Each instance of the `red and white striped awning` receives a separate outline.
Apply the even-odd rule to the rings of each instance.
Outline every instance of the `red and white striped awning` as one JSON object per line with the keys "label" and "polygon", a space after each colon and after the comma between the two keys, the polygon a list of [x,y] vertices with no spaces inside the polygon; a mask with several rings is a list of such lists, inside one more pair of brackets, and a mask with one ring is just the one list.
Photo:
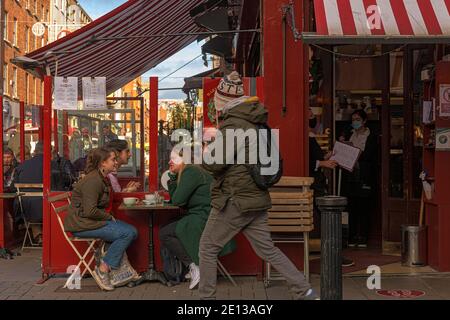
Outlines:
{"label": "red and white striped awning", "polygon": [[322,39],[322,43],[327,39],[347,40],[368,39],[372,41],[389,42],[448,42],[450,35],[450,0],[315,0],[314,5],[317,34],[304,34],[312,39]]}
{"label": "red and white striped awning", "polygon": [[[121,6],[71,34],[29,54],[25,57],[47,64],[54,76],[57,62],[57,76],[70,76],[83,77],[107,77],[107,92],[111,93],[122,87],[194,41],[198,37],[194,35],[150,37],[135,37],[140,36],[199,32],[200,28],[193,21],[189,11],[204,1],[202,0],[129,0]],[[123,37],[116,39],[111,39],[115,37]],[[99,40],[103,38],[107,40]]]}

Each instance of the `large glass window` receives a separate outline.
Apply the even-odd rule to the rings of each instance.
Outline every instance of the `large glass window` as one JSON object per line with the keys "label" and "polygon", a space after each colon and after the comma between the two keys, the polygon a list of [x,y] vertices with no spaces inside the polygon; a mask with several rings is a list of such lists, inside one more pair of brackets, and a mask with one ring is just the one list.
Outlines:
{"label": "large glass window", "polygon": [[[110,141],[117,139],[127,141],[131,156],[128,163],[121,165],[117,174],[119,181],[132,180],[142,177],[145,170],[141,165],[141,142],[139,133],[140,129],[140,119],[136,115],[138,110],[131,108],[127,109],[121,108],[122,104],[117,102],[118,107],[110,105],[113,108],[105,110],[98,110],[58,111],[58,139],[57,144],[59,156],[71,162],[74,171],[73,174],[75,179],[84,173],[87,155],[92,149],[104,146]],[[55,191],[62,186],[51,187]]]}

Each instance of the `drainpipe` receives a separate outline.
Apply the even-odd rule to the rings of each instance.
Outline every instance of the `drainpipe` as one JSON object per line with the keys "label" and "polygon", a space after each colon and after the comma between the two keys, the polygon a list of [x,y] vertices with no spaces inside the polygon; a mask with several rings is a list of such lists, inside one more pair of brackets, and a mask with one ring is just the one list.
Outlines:
{"label": "drainpipe", "polygon": [[1,23],[2,21],[0,28],[0,65],[1,69],[0,86],[0,96],[3,97],[4,89],[3,85],[4,83],[4,61],[5,52],[4,47],[4,23],[5,18],[4,13],[5,12],[4,8],[4,0],[0,0],[0,11]]}
{"label": "drainpipe", "polygon": [[[0,91],[0,109],[1,113],[0,117],[0,130],[1,128],[0,137],[0,150],[3,150],[3,146],[4,142],[3,139],[4,135],[3,128],[3,100],[4,86],[3,88],[4,78],[3,80],[4,74],[3,72],[4,68],[4,19],[5,21],[4,12],[4,0],[0,0],[0,15],[2,23],[0,25],[0,65],[1,69],[0,74],[1,72]],[[0,192],[3,192],[3,157],[1,157],[0,162],[1,171],[0,172]],[[3,208],[1,205],[0,207],[1,211]]]}
{"label": "drainpipe", "polygon": [[287,22],[286,9],[283,10],[282,27],[282,114],[283,118],[285,116],[287,111],[286,98],[286,28]]}

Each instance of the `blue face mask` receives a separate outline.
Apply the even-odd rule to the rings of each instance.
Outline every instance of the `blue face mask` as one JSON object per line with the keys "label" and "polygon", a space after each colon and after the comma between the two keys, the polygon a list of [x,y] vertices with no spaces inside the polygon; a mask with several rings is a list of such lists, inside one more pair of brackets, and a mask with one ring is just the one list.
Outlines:
{"label": "blue face mask", "polygon": [[360,121],[353,121],[352,123],[352,127],[356,130],[357,130],[362,127],[362,122]]}

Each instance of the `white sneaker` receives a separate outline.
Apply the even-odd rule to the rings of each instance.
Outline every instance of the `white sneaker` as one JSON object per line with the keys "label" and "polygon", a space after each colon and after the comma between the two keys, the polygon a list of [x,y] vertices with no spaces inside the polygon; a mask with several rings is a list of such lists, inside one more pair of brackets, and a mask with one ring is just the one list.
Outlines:
{"label": "white sneaker", "polygon": [[190,282],[189,289],[191,290],[195,288],[198,284],[200,280],[200,272],[199,268],[195,263],[191,263],[190,268],[190,273],[189,271],[190,277]]}

